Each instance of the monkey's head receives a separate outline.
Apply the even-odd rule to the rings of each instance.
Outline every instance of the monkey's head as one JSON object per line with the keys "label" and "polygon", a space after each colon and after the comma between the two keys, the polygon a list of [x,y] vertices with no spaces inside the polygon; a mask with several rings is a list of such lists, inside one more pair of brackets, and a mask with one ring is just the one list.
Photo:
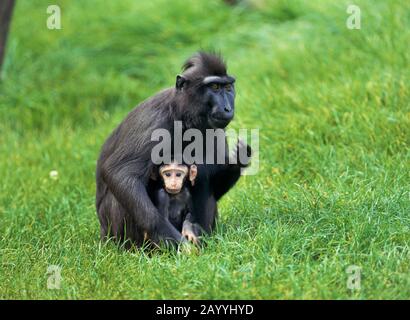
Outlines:
{"label": "monkey's head", "polygon": [[181,165],[174,162],[163,165],[159,168],[159,175],[164,185],[166,191],[171,194],[176,194],[180,192],[184,185],[186,178],[188,178],[192,186],[194,185],[195,179],[197,175],[197,169],[196,165],[190,165],[189,168],[185,165]]}
{"label": "monkey's head", "polygon": [[201,123],[195,123],[198,127],[213,128],[225,128],[234,117],[234,112],[235,90],[234,86],[235,78],[227,74],[226,66],[222,59],[219,55],[200,52],[185,62],[182,74],[177,75],[176,80],[176,88],[177,94],[182,100],[183,110],[179,110],[189,119],[200,119]]}

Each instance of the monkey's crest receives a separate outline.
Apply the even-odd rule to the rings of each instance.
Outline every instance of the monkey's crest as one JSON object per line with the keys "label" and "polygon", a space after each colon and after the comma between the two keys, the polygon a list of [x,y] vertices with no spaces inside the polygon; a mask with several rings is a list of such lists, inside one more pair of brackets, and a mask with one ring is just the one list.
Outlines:
{"label": "monkey's crest", "polygon": [[222,76],[227,75],[227,68],[226,64],[220,54],[214,53],[209,53],[201,51],[191,57],[184,63],[183,68],[183,75],[189,78],[190,76],[194,75],[197,77],[205,77],[209,75]]}

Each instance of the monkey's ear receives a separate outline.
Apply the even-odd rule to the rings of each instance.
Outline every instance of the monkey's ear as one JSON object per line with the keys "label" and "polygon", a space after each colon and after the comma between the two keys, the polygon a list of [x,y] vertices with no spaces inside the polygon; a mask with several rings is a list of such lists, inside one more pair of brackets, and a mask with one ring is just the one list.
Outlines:
{"label": "monkey's ear", "polygon": [[191,183],[192,186],[194,186],[196,177],[197,177],[197,166],[193,164],[190,166],[189,173],[189,179]]}
{"label": "monkey's ear", "polygon": [[155,167],[151,170],[150,177],[150,179],[156,181],[158,178],[158,171],[154,169]]}
{"label": "monkey's ear", "polygon": [[176,89],[181,90],[186,82],[187,82],[187,79],[182,75],[177,75],[176,80]]}

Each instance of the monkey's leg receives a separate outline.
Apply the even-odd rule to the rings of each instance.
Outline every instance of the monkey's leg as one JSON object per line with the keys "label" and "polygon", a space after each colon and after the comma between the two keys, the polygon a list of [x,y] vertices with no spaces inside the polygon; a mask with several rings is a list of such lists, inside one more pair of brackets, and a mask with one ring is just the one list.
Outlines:
{"label": "monkey's leg", "polygon": [[204,232],[209,234],[214,228],[217,215],[217,207],[216,200],[211,191],[210,192],[209,180],[205,179],[200,183],[196,184],[191,193],[192,195],[192,203],[193,205],[191,213],[191,218],[187,218],[190,222],[198,224]]}
{"label": "monkey's leg", "polygon": [[108,191],[102,200],[98,212],[101,228],[101,239],[113,238],[116,241],[121,242],[128,241],[131,243],[127,243],[126,247],[130,247],[132,243],[139,245],[142,243],[143,233],[135,227],[135,224],[132,219],[110,191]]}
{"label": "monkey's leg", "polygon": [[118,202],[115,198],[109,190],[101,201],[98,211],[101,227],[101,237],[104,238],[108,237],[112,237],[117,240],[123,239],[124,233],[124,229],[125,211],[121,210],[120,206]]}

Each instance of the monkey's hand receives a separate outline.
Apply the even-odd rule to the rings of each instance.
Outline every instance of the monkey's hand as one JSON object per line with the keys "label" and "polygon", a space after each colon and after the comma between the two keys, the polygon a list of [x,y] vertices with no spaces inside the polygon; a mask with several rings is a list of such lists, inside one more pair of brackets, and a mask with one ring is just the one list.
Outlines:
{"label": "monkey's hand", "polygon": [[182,232],[182,236],[188,240],[190,242],[191,242],[196,245],[199,245],[199,238],[194,231],[194,227],[192,223],[186,220],[183,225]]}
{"label": "monkey's hand", "polygon": [[184,230],[183,229],[182,234],[189,242],[195,243],[193,244],[198,245],[199,243],[199,237],[196,236],[192,231],[193,230]]}
{"label": "monkey's hand", "polygon": [[243,141],[242,139],[238,139],[237,143],[232,152],[231,159],[232,162],[229,163],[232,163],[237,164],[239,167],[244,168],[249,166],[252,154],[252,150],[250,146]]}

